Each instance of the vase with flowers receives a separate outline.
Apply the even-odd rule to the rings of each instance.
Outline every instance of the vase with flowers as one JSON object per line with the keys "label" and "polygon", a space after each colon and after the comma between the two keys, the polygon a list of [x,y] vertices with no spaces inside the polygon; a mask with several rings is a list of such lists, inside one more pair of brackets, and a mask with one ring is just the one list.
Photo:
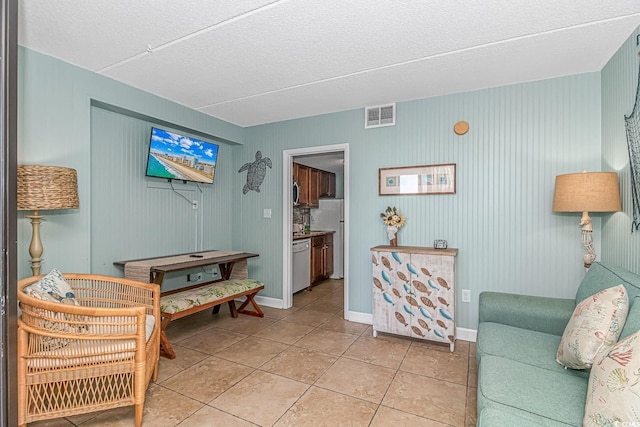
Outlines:
{"label": "vase with flowers", "polygon": [[397,246],[397,233],[399,229],[405,224],[405,216],[398,213],[397,209],[394,205],[394,207],[387,207],[386,211],[380,214],[383,221],[387,227],[387,233],[391,246]]}

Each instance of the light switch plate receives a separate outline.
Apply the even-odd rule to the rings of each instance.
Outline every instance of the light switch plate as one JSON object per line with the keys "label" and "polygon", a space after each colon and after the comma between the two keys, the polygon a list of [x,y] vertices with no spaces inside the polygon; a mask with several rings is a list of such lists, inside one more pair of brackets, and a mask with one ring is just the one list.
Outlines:
{"label": "light switch plate", "polygon": [[264,209],[263,212],[263,218],[271,218],[272,216],[272,210],[270,209]]}

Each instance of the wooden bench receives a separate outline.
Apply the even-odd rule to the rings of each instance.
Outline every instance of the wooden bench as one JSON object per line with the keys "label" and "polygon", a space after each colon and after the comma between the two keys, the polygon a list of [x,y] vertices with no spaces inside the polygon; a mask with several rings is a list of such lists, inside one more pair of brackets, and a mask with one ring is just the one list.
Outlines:
{"label": "wooden bench", "polygon": [[[214,282],[208,282],[185,288],[165,292],[161,294],[160,307],[162,319],[161,324],[161,354],[171,359],[175,358],[175,354],[166,336],[165,331],[171,320],[178,319],[211,308],[216,312],[220,305],[228,302],[232,318],[237,318],[239,313],[260,317],[264,317],[264,314],[254,299],[255,295],[264,288],[264,284],[256,280],[246,278],[244,279],[231,279]],[[247,297],[240,306],[236,308],[235,298]],[[246,308],[250,303],[255,311],[251,311]]]}

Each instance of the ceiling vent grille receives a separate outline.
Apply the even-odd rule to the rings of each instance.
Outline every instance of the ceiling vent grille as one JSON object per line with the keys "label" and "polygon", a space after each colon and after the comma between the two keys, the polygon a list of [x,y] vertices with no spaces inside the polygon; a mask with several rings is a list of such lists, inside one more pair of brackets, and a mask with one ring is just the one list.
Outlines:
{"label": "ceiling vent grille", "polygon": [[389,126],[394,126],[396,116],[395,112],[396,104],[392,104],[365,108],[365,129]]}

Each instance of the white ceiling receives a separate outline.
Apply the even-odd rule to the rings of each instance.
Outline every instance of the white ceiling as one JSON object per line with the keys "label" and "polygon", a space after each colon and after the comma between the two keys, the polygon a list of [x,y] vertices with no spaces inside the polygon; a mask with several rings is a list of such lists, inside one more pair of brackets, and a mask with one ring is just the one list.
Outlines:
{"label": "white ceiling", "polygon": [[305,155],[294,157],[294,162],[326,171],[341,174],[344,170],[344,153],[341,151],[329,153]]}
{"label": "white ceiling", "polygon": [[640,0],[593,0],[571,1],[545,0],[512,1],[484,0],[413,1],[353,0],[170,0],[55,0],[20,0],[19,44],[163,97],[242,127],[363,107],[600,70],[640,23]]}

